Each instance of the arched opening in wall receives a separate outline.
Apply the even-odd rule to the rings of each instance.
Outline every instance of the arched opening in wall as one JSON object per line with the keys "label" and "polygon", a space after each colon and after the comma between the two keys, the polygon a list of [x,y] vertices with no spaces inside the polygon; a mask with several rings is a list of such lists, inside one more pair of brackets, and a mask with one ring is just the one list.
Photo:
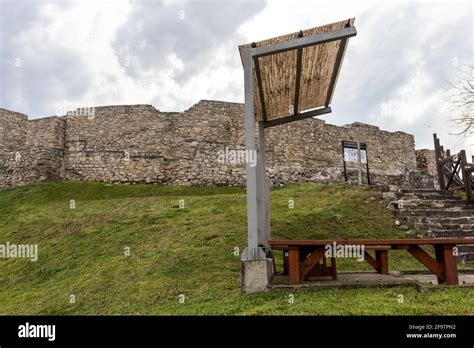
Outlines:
{"label": "arched opening in wall", "polygon": [[361,185],[364,183],[371,185],[368,156],[367,149],[367,144],[360,142],[342,140],[342,155],[344,176],[345,182],[353,182],[357,183]]}

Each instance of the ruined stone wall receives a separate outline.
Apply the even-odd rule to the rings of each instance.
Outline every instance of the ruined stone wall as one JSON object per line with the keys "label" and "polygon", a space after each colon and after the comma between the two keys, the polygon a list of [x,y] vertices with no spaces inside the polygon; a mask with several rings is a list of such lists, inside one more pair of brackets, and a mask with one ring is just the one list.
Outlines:
{"label": "ruined stone wall", "polygon": [[48,179],[57,179],[63,176],[65,119],[57,117],[49,117],[29,121],[26,115],[25,115],[0,108],[0,187],[16,186]]}
{"label": "ruined stone wall", "polygon": [[[400,132],[393,133],[382,131],[377,127],[359,123],[338,127],[317,119],[309,119],[299,122],[271,129],[269,135],[270,143],[269,150],[272,155],[273,172],[270,174],[279,177],[285,181],[293,176],[295,181],[316,181],[331,182],[343,180],[342,140],[359,141],[367,144],[370,177],[373,183],[383,184],[402,185],[408,180],[407,174],[416,170],[416,159],[414,153],[414,139],[412,135]],[[357,170],[357,163],[346,162],[347,170],[350,178],[355,178]],[[365,164],[362,170],[365,174]],[[284,178],[280,176],[284,172]]]}
{"label": "ruined stone wall", "polygon": [[421,149],[416,151],[417,166],[420,173],[422,173],[427,177],[431,177],[434,184],[435,188],[439,188],[438,177],[436,165],[435,151],[427,149]]}
{"label": "ruined stone wall", "polygon": [[437,175],[436,163],[435,158],[435,152],[434,150],[424,149],[420,149],[422,150],[417,150],[415,151],[417,160],[417,167],[422,171],[424,171],[433,175]]}
{"label": "ruined stone wall", "polygon": [[[97,180],[107,182],[142,182],[193,185],[245,185],[245,166],[244,162],[236,163],[226,155],[235,150],[244,152],[244,109],[243,104],[213,101],[201,101],[183,113],[170,113],[160,112],[150,105],[95,107],[92,115],[75,114],[59,117],[52,117],[28,121],[26,116],[4,110],[0,115],[0,128],[4,134],[0,141],[0,159],[4,165],[0,169],[0,186],[10,186],[47,179]],[[273,185],[289,182],[338,182],[343,180],[342,140],[359,140],[367,144],[371,181],[378,184],[409,185],[414,173],[418,171],[413,136],[402,132],[385,132],[374,126],[357,123],[341,127],[329,124],[317,119],[309,119],[267,129],[267,173]],[[20,164],[11,162],[16,152],[22,153]],[[356,165],[347,163],[351,179],[356,171]]]}
{"label": "ruined stone wall", "polygon": [[32,171],[36,171],[37,181],[63,178],[65,173],[64,168],[65,164],[64,159],[64,146],[66,126],[66,119],[58,117],[49,117],[32,120],[28,122],[26,144],[26,150],[23,156],[26,156],[21,163],[30,164]]}
{"label": "ruined stone wall", "polygon": [[28,180],[28,173],[23,173],[18,165],[19,153],[24,151],[26,143],[26,132],[28,121],[28,119],[26,115],[4,109],[0,109],[0,187],[12,186],[18,184],[22,184],[23,180]]}

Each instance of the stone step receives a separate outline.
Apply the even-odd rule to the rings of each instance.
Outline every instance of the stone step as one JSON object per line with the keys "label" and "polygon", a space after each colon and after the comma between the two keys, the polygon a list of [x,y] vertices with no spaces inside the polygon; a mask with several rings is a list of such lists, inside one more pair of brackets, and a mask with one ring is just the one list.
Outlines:
{"label": "stone step", "polygon": [[422,231],[440,231],[447,230],[445,231],[467,230],[472,230],[473,225],[451,224],[443,224],[431,222],[425,222],[421,223],[412,223],[412,226],[416,229]]}
{"label": "stone step", "polygon": [[459,257],[462,261],[460,262],[468,264],[468,262],[471,263],[471,262],[474,263],[474,253],[459,253]]}
{"label": "stone step", "polygon": [[[474,237],[474,205],[468,205],[461,197],[455,196],[450,192],[430,189],[415,189],[411,190],[401,190],[397,192],[395,196],[398,201],[391,202],[390,207],[396,211],[397,215],[400,219],[409,225],[401,225],[407,228],[414,227],[419,234],[434,238],[440,237],[447,238],[459,238]],[[474,265],[474,245],[462,245],[458,247],[459,255],[458,262],[469,265]]]}
{"label": "stone step", "polygon": [[463,202],[463,199],[461,197],[450,195],[443,195],[427,193],[409,193],[411,194],[406,194],[396,195],[398,199],[413,199],[434,200],[451,200],[456,201]]}
{"label": "stone step", "polygon": [[444,195],[452,195],[452,193],[447,191],[442,190],[430,189],[403,189],[398,192],[405,193],[434,193]]}
{"label": "stone step", "polygon": [[447,238],[452,237],[459,238],[474,237],[474,230],[470,229],[472,230],[444,230],[432,231],[428,233],[428,237],[433,238]]}
{"label": "stone step", "polygon": [[471,226],[474,230],[474,217],[453,217],[433,216],[409,216],[404,219],[410,223],[438,223],[444,225],[462,225]]}
{"label": "stone step", "polygon": [[439,209],[443,208],[450,209],[454,208],[458,209],[467,210],[474,210],[474,205],[469,205],[457,200],[420,200],[422,199],[404,200],[403,199],[399,201],[398,207],[402,210],[405,209]]}
{"label": "stone step", "polygon": [[411,209],[409,210],[403,210],[398,212],[398,216],[403,217],[417,216],[434,217],[440,217],[444,218],[449,217],[474,217],[474,210],[454,209]]}
{"label": "stone step", "polygon": [[474,253],[474,245],[459,245],[458,247],[458,251],[461,253]]}

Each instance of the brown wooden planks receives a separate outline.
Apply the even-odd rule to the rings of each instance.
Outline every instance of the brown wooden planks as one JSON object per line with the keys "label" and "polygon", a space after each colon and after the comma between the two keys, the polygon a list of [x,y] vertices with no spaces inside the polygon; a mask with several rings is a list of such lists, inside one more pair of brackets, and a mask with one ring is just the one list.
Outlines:
{"label": "brown wooden planks", "polygon": [[[268,120],[274,119],[292,114],[291,108],[295,109],[296,69],[297,51],[293,50],[259,58],[263,97]],[[339,40],[302,49],[302,66],[300,79],[298,112],[324,106],[328,95],[340,45]],[[304,37],[344,28],[348,23],[353,26],[354,18],[353,18],[302,31]],[[255,48],[299,38],[299,31],[281,36],[256,42]],[[254,98],[256,121],[262,121],[263,117],[261,101],[254,64]],[[245,48],[251,47],[251,43],[239,46],[241,56]]]}
{"label": "brown wooden planks", "polygon": [[270,240],[269,243],[273,249],[279,249],[288,248],[288,246],[313,246],[331,244],[334,242],[337,244],[352,244],[369,246],[372,245],[388,245],[394,247],[412,245],[424,245],[451,244],[455,245],[460,244],[474,244],[474,238],[438,238],[434,239],[430,238],[421,238],[419,239],[379,239],[381,240],[373,239],[350,239],[342,240],[338,239],[318,240]]}

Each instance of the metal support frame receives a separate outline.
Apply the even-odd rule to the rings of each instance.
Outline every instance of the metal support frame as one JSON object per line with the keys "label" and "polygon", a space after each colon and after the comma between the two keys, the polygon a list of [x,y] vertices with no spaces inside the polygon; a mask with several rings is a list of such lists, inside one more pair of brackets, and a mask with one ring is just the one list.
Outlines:
{"label": "metal support frame", "polygon": [[[294,115],[298,114],[299,110],[299,94],[300,90],[301,74],[302,64],[303,50],[304,49],[301,48],[297,49],[296,68],[296,76],[295,87],[294,106],[293,104],[294,110]],[[300,29],[299,36],[300,38],[304,36],[303,32]]]}
{"label": "metal support frame", "polygon": [[[258,157],[257,160],[257,166],[252,166],[247,160],[246,167],[247,180],[246,187],[247,209],[247,223],[248,245],[245,258],[251,260],[260,259],[259,250],[258,225],[257,184]],[[253,66],[252,55],[254,48],[251,48],[244,51],[244,78],[245,100],[245,143],[247,152],[256,152],[255,133],[253,79],[253,73],[252,68]]]}
{"label": "metal support frame", "polygon": [[270,45],[263,46],[261,47],[257,47],[252,55],[254,57],[261,57],[274,54],[307,47],[325,43],[340,40],[344,38],[352,37],[358,35],[355,27],[352,26],[344,28],[323,33],[317,34],[288,41],[285,41]]}
{"label": "metal support frame", "polygon": [[260,66],[259,59],[258,57],[254,57],[254,61],[256,74],[257,81],[259,94],[263,120],[266,121],[267,119],[266,107],[262,81],[261,76]]}
{"label": "metal support frame", "polygon": [[[260,69],[259,58],[265,56],[297,49],[297,69],[301,70],[302,52],[303,48],[342,39],[340,52],[338,53],[331,83],[333,89],[338,74],[348,38],[357,35],[355,27],[350,26],[341,29],[309,36],[260,47],[251,47],[244,49],[243,54],[245,101],[245,136],[246,152],[257,152],[256,145],[254,90],[253,67],[255,63],[257,86],[259,93],[263,121],[258,122],[258,133],[259,149],[256,166],[251,166],[251,162],[246,164],[247,181],[246,186],[247,192],[247,222],[248,244],[242,255],[242,259],[251,260],[259,260],[265,258],[271,231],[270,224],[270,192],[265,169],[265,128],[271,127],[328,113],[332,111],[328,104],[324,107],[299,113],[299,80],[296,85],[295,96],[294,114],[272,120],[267,120],[267,116]],[[330,95],[326,101],[332,97],[332,92]]]}
{"label": "metal support frame", "polygon": [[[330,105],[333,96],[334,88],[340,71],[347,46],[348,42],[348,38],[344,37],[340,42],[340,44],[336,58],[336,61],[334,67],[333,72],[330,83],[327,96],[326,98],[325,105],[326,106]],[[348,28],[350,27],[350,23],[347,23],[346,26]]]}
{"label": "metal support frame", "polygon": [[329,113],[333,112],[332,111],[331,107],[323,107],[325,108],[321,108],[308,111],[294,115],[291,115],[276,119],[264,122],[264,127],[266,128],[284,124],[291,122],[300,120],[317,116]]}
{"label": "metal support frame", "polygon": [[[265,165],[265,141],[264,120],[258,123],[258,136],[259,146],[256,166],[252,166],[251,163],[246,163],[247,183],[247,220],[248,246],[242,257],[249,260],[258,260],[266,257],[266,253],[263,249],[267,247],[270,236],[270,201],[269,186],[266,178]],[[244,75],[245,97],[245,135],[246,151],[257,153],[255,139],[256,135],[255,128],[255,114],[253,92],[253,71],[252,71],[254,60],[251,55],[256,48],[249,48],[244,53]]]}
{"label": "metal support frame", "polygon": [[258,122],[259,142],[258,167],[257,192],[258,216],[258,226],[259,246],[267,248],[270,237],[270,194],[269,185],[266,177],[265,154],[265,137],[264,122]]}

